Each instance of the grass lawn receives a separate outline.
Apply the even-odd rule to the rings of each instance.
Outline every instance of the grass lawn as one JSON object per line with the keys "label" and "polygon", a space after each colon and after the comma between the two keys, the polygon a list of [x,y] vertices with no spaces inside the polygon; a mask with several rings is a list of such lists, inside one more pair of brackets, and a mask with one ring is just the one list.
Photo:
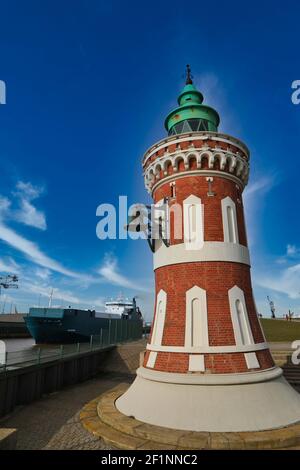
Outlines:
{"label": "grass lawn", "polygon": [[272,342],[285,342],[296,340],[300,340],[300,321],[273,320],[271,319],[260,319],[267,341]]}

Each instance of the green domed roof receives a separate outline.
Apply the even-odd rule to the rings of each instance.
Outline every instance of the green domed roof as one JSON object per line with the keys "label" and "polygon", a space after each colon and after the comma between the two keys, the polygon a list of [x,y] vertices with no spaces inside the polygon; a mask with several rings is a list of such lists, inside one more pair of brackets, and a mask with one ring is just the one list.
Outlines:
{"label": "green domed roof", "polygon": [[169,113],[165,121],[165,127],[169,134],[178,134],[186,132],[201,131],[210,131],[217,132],[220,119],[218,113],[211,107],[202,104],[203,100],[203,96],[200,91],[197,90],[193,83],[189,66],[187,66],[187,73],[186,84],[178,98],[179,107],[178,107]]}

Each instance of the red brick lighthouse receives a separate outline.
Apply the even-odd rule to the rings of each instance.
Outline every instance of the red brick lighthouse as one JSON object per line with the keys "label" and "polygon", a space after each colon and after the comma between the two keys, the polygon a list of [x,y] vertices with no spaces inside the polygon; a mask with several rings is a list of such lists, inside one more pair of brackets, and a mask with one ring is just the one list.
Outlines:
{"label": "red brick lighthouse", "polygon": [[169,136],[153,145],[144,155],[143,164],[145,183],[157,207],[164,205],[164,237],[153,241],[156,294],[153,324],[142,367],[138,368],[136,380],[126,393],[116,401],[116,406],[122,413],[148,423],[171,428],[198,431],[246,431],[278,428],[300,420],[300,397],[282,377],[282,370],[275,366],[259,322],[252,291],[249,253],[246,234],[242,194],[248,180],[249,170],[249,150],[239,139],[218,132],[219,116],[215,110],[202,103],[203,97],[193,84],[188,66],[186,84],[178,99],[179,106],[168,114],[165,123]]}

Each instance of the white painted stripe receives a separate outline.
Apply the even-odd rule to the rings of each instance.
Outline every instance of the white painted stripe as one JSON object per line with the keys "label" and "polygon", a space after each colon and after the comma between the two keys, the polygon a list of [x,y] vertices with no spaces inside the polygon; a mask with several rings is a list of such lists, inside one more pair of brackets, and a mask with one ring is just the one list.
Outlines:
{"label": "white painted stripe", "polygon": [[256,355],[255,352],[250,352],[252,353],[245,353],[244,355],[248,369],[260,368],[260,366]]}
{"label": "white painted stripe", "polygon": [[198,250],[190,250],[186,249],[186,245],[183,243],[178,244],[167,247],[163,244],[158,248],[153,257],[154,265],[154,270],[160,267],[174,264],[207,261],[215,261],[234,262],[249,265],[250,267],[250,257],[248,248],[239,244],[223,242],[204,242],[203,247]]}
{"label": "white painted stripe", "polygon": [[276,379],[277,378],[282,376],[283,372],[281,368],[276,366],[269,369],[239,373],[197,374],[180,373],[164,372],[142,367],[137,369],[137,375],[146,379],[159,382],[178,384],[187,384],[220,385],[235,385],[235,384],[239,385],[249,383],[258,383]]}
{"label": "white painted stripe", "polygon": [[168,346],[164,345],[156,346],[158,345],[147,344],[146,349],[148,350],[160,352],[185,353],[217,353],[215,354],[242,352],[242,353],[263,350],[268,350],[269,348],[268,344],[265,342],[261,343],[257,343],[249,345],[241,345],[219,346],[212,346],[196,347],[174,346]]}
{"label": "white painted stripe", "polygon": [[192,372],[203,372],[205,371],[204,356],[202,355],[190,355],[189,358],[189,371]]}
{"label": "white painted stripe", "polygon": [[150,352],[147,363],[147,367],[152,368],[154,367],[156,360],[157,356],[157,352]]}

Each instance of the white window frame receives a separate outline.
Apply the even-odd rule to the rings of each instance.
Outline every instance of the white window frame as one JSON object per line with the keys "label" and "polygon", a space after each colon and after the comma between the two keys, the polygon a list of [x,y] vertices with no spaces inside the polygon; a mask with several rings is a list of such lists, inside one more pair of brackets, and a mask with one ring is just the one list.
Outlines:
{"label": "white window frame", "polygon": [[[199,197],[192,195],[183,201],[183,207],[184,229],[184,238],[185,248],[189,250],[198,250],[202,248],[204,244],[204,206],[201,201]],[[191,220],[190,212],[192,209],[194,205],[195,207],[196,221]],[[193,231],[193,222],[195,222],[195,231]]]}
{"label": "white window frame", "polygon": [[[235,285],[228,292],[230,308],[231,316],[233,327],[236,345],[243,346],[254,344],[253,336],[248,316],[244,293],[242,289]],[[240,322],[236,304],[238,300],[241,303],[243,312],[242,316],[243,327]],[[243,342],[243,336],[247,338]]]}
{"label": "white window frame", "polygon": [[[162,343],[164,328],[166,312],[167,297],[167,293],[161,289],[157,295],[156,304],[156,310],[151,341],[152,345],[160,346]],[[161,310],[160,308],[161,305]]]}
{"label": "white window frame", "polygon": [[[236,206],[233,200],[232,200],[229,196],[221,200],[222,212],[223,231],[224,237],[224,242],[233,243],[239,243],[239,238],[237,220]],[[228,218],[228,207],[229,209],[230,207],[233,218],[232,223],[232,228],[233,240],[230,240],[230,229],[229,224],[231,223],[229,219]]]}
{"label": "white window frame", "polygon": [[[195,286],[190,289],[186,291],[186,312],[185,335],[185,347],[202,347],[209,346],[208,326],[207,307],[207,300],[206,291],[198,286]],[[192,310],[193,302],[195,299],[199,300],[200,308],[199,328],[201,341],[201,344],[194,345],[192,340],[193,336],[193,329],[196,325],[193,325],[193,312]]]}

